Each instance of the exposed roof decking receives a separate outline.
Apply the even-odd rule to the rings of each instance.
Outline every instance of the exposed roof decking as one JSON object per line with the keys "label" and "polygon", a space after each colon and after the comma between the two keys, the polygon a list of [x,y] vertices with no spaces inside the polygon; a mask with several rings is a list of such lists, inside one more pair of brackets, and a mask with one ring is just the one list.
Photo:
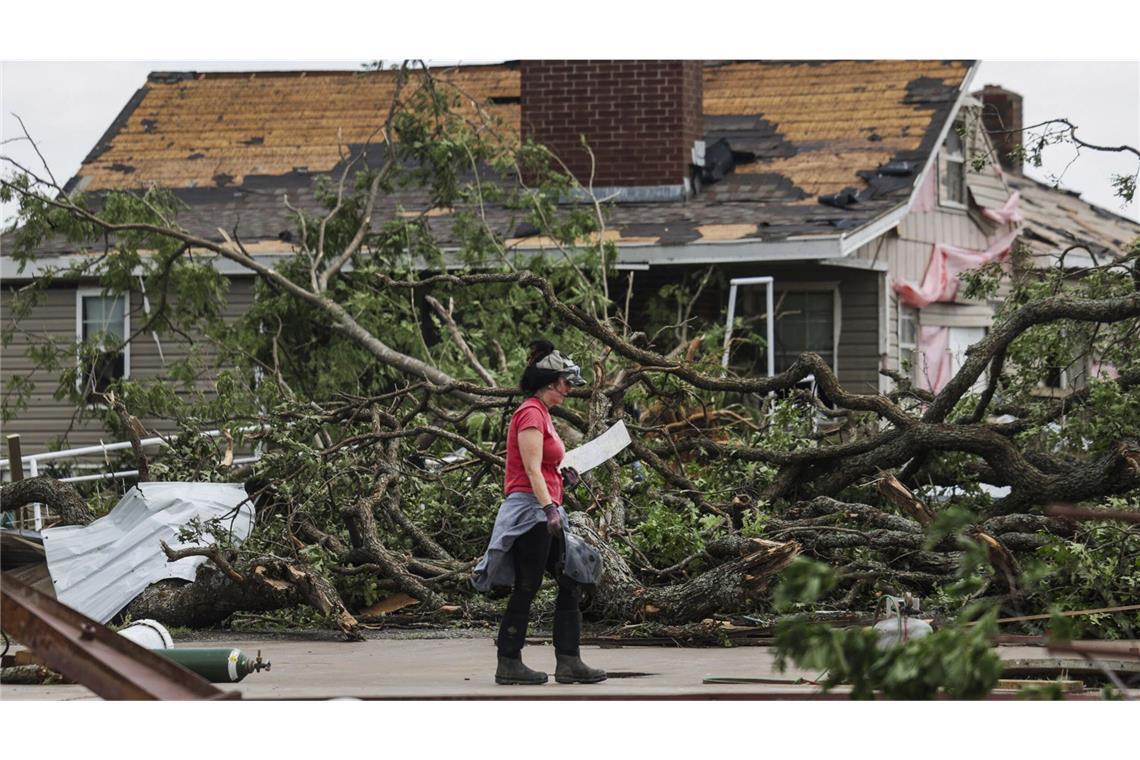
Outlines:
{"label": "exposed roof decking", "polygon": [[[80,169],[81,187],[87,191],[135,188],[149,183],[169,188],[215,187],[223,176],[225,185],[240,186],[248,175],[281,176],[303,167],[308,173],[330,173],[342,160],[346,146],[383,142],[382,126],[397,92],[395,71],[381,72],[321,72],[172,75],[164,80],[153,77],[141,91],[142,97],[101,151],[97,148]],[[519,96],[519,72],[506,67],[474,67],[448,70],[437,75],[471,97],[494,118],[502,119],[505,135],[518,134],[518,104],[496,105],[487,102],[492,98]],[[470,101],[462,103],[459,111],[467,117],[475,114]],[[417,84],[413,78],[402,93],[406,98]]]}
{"label": "exposed roof decking", "polygon": [[1033,254],[1042,257],[1055,257],[1070,246],[1082,246],[1098,257],[1123,255],[1140,235],[1140,224],[1127,218],[1093,206],[1080,198],[1079,194],[1056,188],[1023,175],[1010,173],[1006,175],[1007,183],[1021,194],[1020,208],[1025,218],[1025,232],[1021,239]]}
{"label": "exposed roof decking", "polygon": [[[970,61],[780,61],[705,64],[704,82],[705,143],[724,138],[743,160],[730,174],[683,201],[615,204],[607,222],[623,241],[681,244],[696,241],[775,240],[804,235],[832,236],[861,227],[907,201],[919,172],[936,147],[970,70]],[[245,241],[284,238],[296,227],[283,203],[285,192],[295,207],[316,211],[313,177],[338,171],[350,149],[371,142],[370,162],[382,155],[379,132],[395,89],[395,71],[369,72],[283,72],[152,75],[81,168],[72,185],[88,192],[156,185],[171,189],[192,208],[178,217],[191,230],[214,239],[217,227],[236,228]],[[517,65],[504,64],[436,70],[434,76],[459,88],[502,125],[504,139],[515,140],[519,134],[521,80]],[[375,219],[428,208],[423,193],[381,197]],[[515,216],[501,208],[482,209],[491,227],[506,237],[515,237]],[[879,184],[869,180],[889,161],[907,161],[911,174]],[[861,192],[859,202],[839,209],[818,200],[846,188]],[[442,244],[451,243],[447,214],[432,219]],[[475,115],[475,106],[464,98],[465,114]]]}

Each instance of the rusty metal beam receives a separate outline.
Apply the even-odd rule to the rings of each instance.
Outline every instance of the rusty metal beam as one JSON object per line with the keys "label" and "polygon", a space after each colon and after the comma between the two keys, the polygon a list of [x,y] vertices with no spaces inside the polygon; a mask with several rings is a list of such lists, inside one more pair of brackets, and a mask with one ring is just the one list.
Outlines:
{"label": "rusty metal beam", "polygon": [[0,578],[0,624],[11,637],[26,646],[50,667],[105,699],[120,700],[187,700],[240,698],[240,692],[224,692],[189,670],[142,647],[89,618],[4,573]]}

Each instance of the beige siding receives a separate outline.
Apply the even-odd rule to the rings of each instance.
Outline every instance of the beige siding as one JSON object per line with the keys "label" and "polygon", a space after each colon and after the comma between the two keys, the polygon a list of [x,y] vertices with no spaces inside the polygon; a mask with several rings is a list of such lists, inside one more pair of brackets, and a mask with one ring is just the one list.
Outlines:
{"label": "beige siding", "polygon": [[[931,212],[912,212],[906,215],[895,230],[858,250],[853,256],[866,261],[886,264],[888,280],[886,317],[888,328],[885,368],[898,371],[899,301],[891,285],[903,282],[918,285],[924,278],[934,244],[950,245],[975,250],[986,250],[992,236],[1003,230],[980,221],[966,210],[939,205]],[[967,161],[967,184],[976,201],[988,207],[998,207],[1005,202],[1008,192],[998,173],[991,166],[975,173]],[[980,310],[976,309],[968,314],[948,311],[949,305],[941,305],[924,320],[927,310],[920,310],[919,323],[928,322],[960,321],[959,316],[974,324],[979,320]],[[967,133],[971,154],[990,149],[987,138],[971,128]],[[940,154],[931,170],[939,171],[944,163]],[[981,309],[993,313],[988,307]]]}
{"label": "beige siding", "polygon": [[929,252],[929,246],[938,243],[977,250],[984,250],[988,245],[985,232],[971,219],[966,210],[941,207],[935,211],[920,213],[910,213],[903,220],[898,229],[898,234],[901,239],[926,244]]}
{"label": "beige siding", "polygon": [[[51,339],[72,345],[76,339],[77,290],[74,285],[49,288],[30,315],[17,324],[12,321],[8,288],[0,297],[0,321],[6,334],[12,333],[12,341],[0,358],[0,383],[6,393],[14,376],[27,376],[35,384],[27,408],[4,426],[4,435],[19,434],[25,455],[51,450],[54,440],[66,435],[68,448],[111,442],[109,433],[98,419],[87,419],[66,400],[56,400],[53,396],[59,384],[59,373],[36,370],[27,354],[29,346]],[[163,379],[169,363],[187,354],[188,346],[182,338],[170,335],[162,337],[162,359],[151,333],[144,333],[132,341],[129,363],[130,378],[138,380]],[[232,280],[226,308],[227,315],[234,317],[248,309],[252,296],[252,279]],[[131,295],[130,319],[132,331],[139,329],[146,320],[141,295],[135,291]],[[143,423],[148,429],[169,432],[175,428],[171,422],[144,418]],[[202,387],[209,389],[208,380]]]}
{"label": "beige siding", "polygon": [[993,308],[987,304],[934,303],[920,311],[922,325],[931,326],[962,327],[989,327],[993,320]]}
{"label": "beige siding", "polygon": [[[1008,199],[1010,192],[1004,181],[998,164],[992,161],[976,172],[968,161],[967,166],[967,186],[976,203],[985,208],[1000,208]],[[979,110],[971,109],[964,114],[967,125],[966,135],[969,146],[969,155],[996,158],[996,153],[981,121]]]}
{"label": "beige siding", "polygon": [[878,296],[878,272],[851,271],[841,280],[842,314],[842,326],[839,344],[839,357],[840,379],[848,390],[859,393],[874,393],[878,391],[878,372],[880,364],[879,339],[879,327],[882,311]]}
{"label": "beige siding", "polygon": [[[875,271],[809,264],[758,263],[729,268],[727,277],[773,276],[778,297],[783,286],[793,284],[798,287],[807,286],[817,283],[823,289],[837,283],[840,303],[840,316],[836,361],[837,377],[849,391],[874,394],[878,388],[880,303],[878,297],[878,281],[881,273]],[[719,297],[719,312],[723,320],[727,304],[727,291]]]}

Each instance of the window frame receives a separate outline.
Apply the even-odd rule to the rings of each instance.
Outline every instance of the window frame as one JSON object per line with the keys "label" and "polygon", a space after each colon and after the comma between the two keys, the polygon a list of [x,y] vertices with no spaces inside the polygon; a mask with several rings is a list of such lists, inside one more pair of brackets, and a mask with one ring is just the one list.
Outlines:
{"label": "window frame", "polygon": [[[948,208],[960,210],[968,210],[968,191],[967,176],[969,156],[969,150],[966,139],[966,135],[958,133],[963,127],[962,122],[956,121],[952,126],[943,141],[939,151],[940,159],[937,163],[939,176],[938,187],[939,204]],[[951,163],[960,166],[961,172],[961,178],[959,188],[962,200],[958,201],[948,197],[944,182],[948,177],[948,170]],[[959,151],[951,152],[948,144],[952,135],[959,140]]]}
{"label": "window frame", "polygon": [[[907,374],[912,383],[916,380],[917,361],[918,351],[917,352],[920,326],[920,310],[916,308],[907,306],[901,298],[896,300],[898,329],[897,340],[897,351],[896,360],[899,373],[903,373],[903,350],[911,350],[911,361],[909,370]],[[904,315],[908,313],[912,315],[914,326],[913,342],[903,342],[903,329]]]}
{"label": "window frame", "polygon": [[841,322],[842,302],[839,281],[799,282],[789,282],[781,283],[777,279],[774,296],[773,316],[774,322],[774,331],[773,335],[777,345],[775,352],[776,373],[779,373],[779,344],[778,335],[780,319],[779,315],[782,298],[785,294],[793,292],[797,293],[810,292],[822,293],[829,292],[832,297],[832,346],[831,350],[832,360],[830,368],[837,377],[839,373],[839,346],[841,330]]}
{"label": "window frame", "polygon": [[[76,321],[75,335],[77,347],[76,360],[79,372],[76,379],[76,388],[85,398],[88,408],[99,407],[99,403],[88,398],[84,389],[85,374],[81,365],[81,355],[78,347],[84,342],[83,329],[84,324],[83,313],[84,299],[97,297],[104,298],[116,298],[103,289],[94,287],[82,287],[76,289],[76,305],[75,309]],[[123,350],[123,372],[122,379],[129,379],[131,375],[131,342],[127,339],[131,334],[130,321],[130,311],[131,295],[130,290],[116,296],[124,300],[123,317],[123,334],[125,342]]]}

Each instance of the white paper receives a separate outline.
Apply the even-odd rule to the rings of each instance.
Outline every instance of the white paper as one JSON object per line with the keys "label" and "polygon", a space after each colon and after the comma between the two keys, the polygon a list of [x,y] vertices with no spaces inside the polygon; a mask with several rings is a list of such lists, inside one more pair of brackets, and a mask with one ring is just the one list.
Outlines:
{"label": "white paper", "polygon": [[571,467],[576,470],[579,474],[583,474],[613,457],[630,444],[631,440],[623,421],[619,421],[598,437],[566,453],[559,468]]}

